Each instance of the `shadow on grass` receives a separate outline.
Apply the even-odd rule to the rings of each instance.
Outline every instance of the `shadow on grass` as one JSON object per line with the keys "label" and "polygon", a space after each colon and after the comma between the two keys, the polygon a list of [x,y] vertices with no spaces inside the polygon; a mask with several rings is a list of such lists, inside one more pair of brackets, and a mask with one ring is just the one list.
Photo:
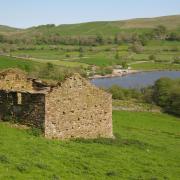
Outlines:
{"label": "shadow on grass", "polygon": [[5,164],[6,164],[10,163],[9,159],[5,156],[7,155],[0,154],[0,163]]}
{"label": "shadow on grass", "polygon": [[37,137],[43,136],[43,131],[41,129],[32,127],[31,128],[27,130],[27,133],[30,135]]}
{"label": "shadow on grass", "polygon": [[25,162],[21,163],[16,165],[16,169],[21,173],[25,173],[28,172],[31,166]]}
{"label": "shadow on grass", "polygon": [[125,139],[121,138],[119,134],[115,134],[115,138],[114,139],[106,138],[90,139],[80,139],[82,138],[72,140],[72,141],[80,143],[90,144],[93,143],[105,145],[111,145],[124,147],[122,146],[133,146],[139,149],[145,149],[150,148],[155,146],[152,145],[138,140],[132,139]]}

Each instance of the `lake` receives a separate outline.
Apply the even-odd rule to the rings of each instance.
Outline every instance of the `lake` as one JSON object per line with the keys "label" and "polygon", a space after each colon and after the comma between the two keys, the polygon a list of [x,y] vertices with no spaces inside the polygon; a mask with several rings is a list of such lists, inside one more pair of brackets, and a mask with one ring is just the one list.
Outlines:
{"label": "lake", "polygon": [[153,85],[156,80],[162,77],[167,77],[175,79],[176,78],[180,78],[180,71],[155,71],[151,72],[139,72],[134,74],[130,74],[122,77],[115,77],[109,78],[93,79],[92,78],[91,83],[99,87],[102,87],[107,88],[112,86],[113,85],[118,85],[127,88],[139,88],[146,87],[150,85]]}

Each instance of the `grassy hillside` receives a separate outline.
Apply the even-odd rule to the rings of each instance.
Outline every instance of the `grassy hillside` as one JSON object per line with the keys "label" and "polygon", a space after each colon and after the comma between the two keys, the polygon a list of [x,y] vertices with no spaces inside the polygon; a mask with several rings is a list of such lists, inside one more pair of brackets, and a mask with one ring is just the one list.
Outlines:
{"label": "grassy hillside", "polygon": [[18,30],[17,28],[7,26],[1,25],[0,26],[0,33],[4,32],[2,33],[14,32]]}
{"label": "grassy hillside", "polygon": [[94,35],[101,34],[106,36],[113,35],[114,35],[121,31],[127,30],[131,32],[133,31],[137,31],[136,29],[140,29],[138,31],[146,31],[149,29],[157,27],[158,25],[162,25],[166,27],[168,29],[175,29],[180,27],[180,15],[175,15],[177,16],[168,16],[153,18],[136,19],[120,21],[114,21],[94,22],[85,23],[66,25],[62,25],[55,27],[51,27],[42,26],[34,28],[27,29],[27,31],[34,31],[54,32],[52,31],[57,32],[62,35],[75,35],[73,36],[82,35]]}
{"label": "grassy hillside", "polygon": [[[169,41],[149,41],[146,46],[143,47],[143,51],[141,53],[137,53],[129,51],[130,45],[126,44],[118,45],[108,45],[92,47],[89,46],[83,47],[83,57],[79,57],[80,53],[79,50],[79,46],[68,46],[58,45],[53,49],[51,49],[47,46],[36,46],[34,50],[28,49],[30,50],[16,50],[10,53],[15,56],[22,56],[20,57],[27,56],[33,58],[42,59],[38,62],[51,62],[57,65],[68,66],[72,67],[73,66],[80,66],[87,67],[87,65],[94,65],[102,67],[106,66],[110,66],[118,64],[121,64],[122,61],[126,61],[133,69],[146,70],[161,69],[159,70],[169,69],[173,69],[180,70],[180,64],[172,63],[175,58],[180,56],[180,42],[176,41],[171,42]],[[153,54],[155,58],[155,62],[148,58]],[[118,59],[115,57],[118,51],[119,58]]]}
{"label": "grassy hillside", "polygon": [[38,68],[42,67],[43,65],[41,63],[35,62],[29,60],[25,60],[16,58],[1,56],[0,57],[0,70],[10,68],[18,68],[26,71],[30,71],[29,72],[37,69]]}
{"label": "grassy hillside", "polygon": [[176,15],[172,16],[166,16],[151,18],[142,18],[129,20],[123,21],[121,22],[124,22],[122,26],[120,27],[125,29],[128,28],[154,28],[158,26],[158,25],[162,25],[168,28],[169,29],[174,29],[178,27],[180,27],[180,15]]}
{"label": "grassy hillside", "polygon": [[[23,57],[25,60],[28,56],[33,62],[27,61],[27,63],[45,63],[50,62],[59,66],[74,68],[75,67],[91,68],[89,65],[95,65],[101,68],[125,64],[133,69],[144,70],[160,70],[171,69],[180,70],[180,48],[180,15],[170,16],[152,18],[136,19],[120,21],[91,22],[87,23],[55,26],[56,25],[44,25],[21,30],[17,30],[6,26],[0,26],[0,53],[6,55],[12,55],[18,57]],[[16,61],[11,64],[8,59],[7,64],[11,67],[16,66]],[[21,60],[17,64],[22,67],[26,63]],[[2,31],[6,31],[5,35]],[[3,65],[3,68],[7,65]],[[157,28],[158,25],[160,29]]]}
{"label": "grassy hillside", "polygon": [[[127,20],[117,21],[92,22],[86,23],[75,24],[63,25],[55,26],[51,25],[34,27],[18,31],[18,34],[29,36],[30,35],[39,33],[41,34],[43,33],[48,34],[52,33],[52,34],[56,33],[62,36],[71,36],[94,35],[101,34],[105,36],[113,36],[122,31],[127,32],[127,31],[132,32],[141,32],[148,31],[153,28],[157,27],[158,25],[162,25],[166,27],[166,28],[170,30],[175,29],[179,29],[180,27],[180,15],[175,15],[173,16],[168,16],[153,18],[143,18]],[[12,28],[7,27],[8,29],[12,30]],[[0,26],[0,31],[1,31],[1,27]],[[6,28],[3,26],[4,28],[2,28],[2,29]],[[17,34],[17,32],[14,33]]]}
{"label": "grassy hillside", "polygon": [[180,162],[179,153],[180,146],[179,135],[179,130],[180,122],[178,118],[163,114],[142,113],[136,112],[132,113],[115,111],[113,114],[114,133],[117,139],[113,140],[105,140],[101,139],[97,140],[86,140],[66,141],[48,140],[41,137],[34,136],[31,130],[18,129],[7,123],[0,122],[0,179],[6,180],[13,179],[44,179],[42,180],[50,179],[54,180],[61,179],[129,179],[168,179],[179,180],[179,169],[178,167]]}

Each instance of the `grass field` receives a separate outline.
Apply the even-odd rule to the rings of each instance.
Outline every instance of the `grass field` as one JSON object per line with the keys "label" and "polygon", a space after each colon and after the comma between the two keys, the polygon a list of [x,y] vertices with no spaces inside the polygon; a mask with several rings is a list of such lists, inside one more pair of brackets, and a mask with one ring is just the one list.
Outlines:
{"label": "grass field", "polygon": [[[13,55],[13,56],[34,58],[38,62],[51,62],[56,65],[70,67],[77,67],[82,66],[86,68],[89,65],[94,65],[102,67],[120,65],[124,64],[124,62],[128,63],[132,63],[140,61],[150,61],[150,57],[155,56],[153,59],[160,63],[139,64],[132,66],[132,68],[144,70],[148,70],[159,69],[164,70],[170,67],[164,63],[179,62],[180,52],[180,42],[178,38],[180,33],[179,24],[180,15],[172,15],[174,16],[169,16],[150,18],[145,18],[116,21],[110,21],[92,22],[76,24],[60,25],[59,26],[53,25],[44,25],[23,29],[18,29],[0,25],[0,32],[6,41],[2,41],[0,44],[0,53],[5,53]],[[159,25],[164,26],[166,30],[166,38],[158,37],[154,34],[156,32]],[[172,65],[170,69],[180,69],[180,65]],[[175,33],[176,39],[168,38],[171,33]],[[116,39],[120,35],[120,40]]]}
{"label": "grass field", "polygon": [[[84,56],[80,57],[79,46],[75,45],[76,46],[68,45],[58,45],[53,47],[54,49],[50,46],[35,46],[34,50],[28,49],[30,50],[19,50],[11,52],[12,56],[17,56],[34,58],[35,61],[40,62],[50,62],[57,65],[71,67],[75,67],[79,66],[86,67],[89,65],[104,66],[102,67],[112,66],[120,64],[125,61],[131,64],[141,61],[148,61],[148,63],[138,64],[131,66],[135,69],[148,70],[161,69],[159,70],[169,69],[174,70],[172,69],[178,70],[180,69],[180,65],[176,64],[172,64],[174,59],[180,57],[180,42],[174,41],[176,42],[166,41],[149,41],[146,46],[143,47],[143,52],[140,53],[136,53],[129,50],[130,44],[114,45],[105,45],[93,47],[91,46],[80,46],[83,50],[83,55]],[[155,58],[155,62],[153,62],[148,58],[153,54]],[[119,58],[116,58],[117,51],[119,55]]]}
{"label": "grass field", "polygon": [[78,52],[71,52],[71,54],[61,50],[62,51],[58,50],[53,50],[45,49],[41,50],[39,49],[37,50],[19,50],[14,52],[13,55],[21,56],[26,55],[27,55],[34,58],[43,59],[54,60],[58,60],[65,59],[67,54],[69,54],[73,56],[73,57],[77,57],[78,56]]}
{"label": "grass field", "polygon": [[90,65],[94,65],[102,67],[110,66],[115,65],[117,64],[117,60],[113,59],[115,58],[106,57],[102,55],[103,56],[97,56],[91,57],[84,59],[79,59],[79,62],[85,63]]}
{"label": "grass field", "polygon": [[10,57],[0,56],[0,69],[15,68],[20,68],[20,69],[28,71],[35,70],[35,68],[43,66],[42,65],[42,64],[37,62],[29,61],[31,60],[26,60],[15,58]]}
{"label": "grass field", "polygon": [[70,62],[55,60],[43,60],[39,59],[35,60],[27,60],[20,58],[16,58],[10,57],[0,56],[0,70],[10,68],[18,68],[24,70],[28,72],[35,71],[39,69],[44,67],[46,63],[50,62],[51,63],[57,66],[62,67],[81,67],[85,68],[89,66],[88,65],[80,62]]}
{"label": "grass field", "polygon": [[134,112],[135,113],[113,111],[113,119],[114,133],[117,139],[113,140],[102,139],[96,140],[82,140],[66,141],[48,140],[41,137],[37,137],[32,134],[33,131],[14,128],[11,124],[2,122],[0,124],[0,179],[7,180],[11,179],[30,180],[30,179],[37,180],[41,179],[45,180],[70,179],[94,179],[133,179],[131,180],[140,179],[161,179],[178,180],[180,171],[179,172],[180,157],[179,159],[180,147],[180,139],[179,132],[180,122],[178,118],[164,114],[158,114]]}
{"label": "grass field", "polygon": [[180,65],[178,64],[163,63],[147,62],[143,62],[145,63],[133,64],[130,66],[134,69],[141,70],[180,70]]}
{"label": "grass field", "polygon": [[36,60],[33,60],[33,61],[41,63],[51,63],[55,65],[66,67],[81,67],[85,68],[88,67],[88,64],[82,62],[70,61],[65,60],[67,61],[63,60],[64,61],[60,60],[47,60],[40,59]]}

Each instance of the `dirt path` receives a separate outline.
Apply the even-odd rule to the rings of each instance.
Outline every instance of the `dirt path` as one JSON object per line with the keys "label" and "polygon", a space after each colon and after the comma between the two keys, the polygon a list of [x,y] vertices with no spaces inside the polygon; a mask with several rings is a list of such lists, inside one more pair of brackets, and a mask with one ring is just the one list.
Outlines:
{"label": "dirt path", "polygon": [[128,64],[129,65],[139,64],[143,63],[153,62],[155,61],[136,61]]}
{"label": "dirt path", "polygon": [[[80,58],[76,57],[72,58],[58,59],[50,59],[36,58],[31,57],[17,56],[4,54],[0,54],[3,56],[17,58],[21,59],[30,60],[43,61],[41,60],[48,61],[57,61],[55,62],[60,61],[64,61],[75,62],[72,60],[76,60],[80,59]],[[80,57],[82,58],[81,59],[86,59],[90,57]]]}

